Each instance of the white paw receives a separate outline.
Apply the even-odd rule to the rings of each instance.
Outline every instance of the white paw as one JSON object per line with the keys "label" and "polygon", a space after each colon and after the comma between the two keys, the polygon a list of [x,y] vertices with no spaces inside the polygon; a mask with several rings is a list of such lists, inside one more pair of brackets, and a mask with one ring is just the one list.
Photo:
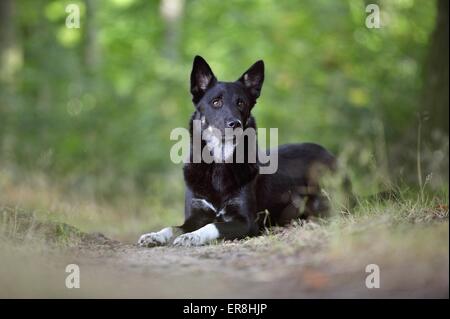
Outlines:
{"label": "white paw", "polygon": [[200,235],[193,232],[192,233],[188,233],[181,235],[174,240],[173,245],[176,246],[190,247],[193,246],[199,246],[204,244],[204,240],[203,239]]}
{"label": "white paw", "polygon": [[174,237],[174,231],[172,227],[166,227],[158,232],[154,232],[145,234],[140,237],[137,244],[142,247],[151,247],[164,245],[168,244],[170,240]]}
{"label": "white paw", "polygon": [[174,240],[173,245],[176,246],[182,246],[186,247],[203,245],[211,241],[219,238],[219,233],[217,227],[212,223],[207,225],[193,232],[188,233],[181,235]]}
{"label": "white paw", "polygon": [[165,245],[167,244],[167,238],[162,234],[158,232],[155,232],[151,233],[143,234],[138,241],[138,245],[141,247],[151,247]]}

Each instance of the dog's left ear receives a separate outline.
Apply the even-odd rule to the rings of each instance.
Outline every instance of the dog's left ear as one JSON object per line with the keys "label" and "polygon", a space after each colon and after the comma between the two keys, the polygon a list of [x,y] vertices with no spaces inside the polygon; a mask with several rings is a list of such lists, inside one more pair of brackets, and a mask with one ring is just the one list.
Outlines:
{"label": "dog's left ear", "polygon": [[264,63],[261,59],[255,63],[240,77],[238,81],[242,83],[248,90],[253,98],[256,100],[260,95],[264,79]]}

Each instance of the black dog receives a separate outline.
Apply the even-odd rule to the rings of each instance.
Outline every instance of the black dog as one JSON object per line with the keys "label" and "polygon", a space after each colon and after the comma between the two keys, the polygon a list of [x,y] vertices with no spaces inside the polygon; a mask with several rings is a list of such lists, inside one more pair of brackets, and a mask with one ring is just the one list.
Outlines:
{"label": "black dog", "polygon": [[[284,145],[278,148],[278,168],[274,174],[260,174],[260,168],[264,166],[256,155],[256,161],[251,161],[247,154],[241,162],[236,161],[236,151],[238,143],[243,143],[244,154],[258,153],[257,145],[251,138],[245,137],[233,139],[213,138],[212,128],[223,134],[228,129],[242,129],[257,128],[251,112],[260,94],[264,79],[264,62],[259,60],[252,66],[235,82],[221,82],[217,80],[206,61],[199,56],[195,56],[191,78],[191,91],[195,110],[190,121],[190,133],[191,137],[190,160],[184,167],[184,176],[186,185],[185,208],[185,223],[178,227],[168,227],[158,232],[142,235],[138,242],[139,246],[154,246],[172,243],[179,246],[192,246],[201,245],[216,239],[238,239],[259,234],[270,219],[270,225],[285,225],[295,218],[302,218],[312,215],[326,215],[329,208],[328,200],[322,195],[319,183],[324,171],[336,171],[336,158],[320,145],[308,143]],[[194,158],[197,154],[193,150],[193,137],[195,133],[201,134],[201,150],[208,149],[211,156],[222,155],[222,159],[234,159],[230,162],[206,161],[202,158],[196,162]],[[193,125],[196,119],[199,125]],[[271,155],[269,150],[265,155]]]}

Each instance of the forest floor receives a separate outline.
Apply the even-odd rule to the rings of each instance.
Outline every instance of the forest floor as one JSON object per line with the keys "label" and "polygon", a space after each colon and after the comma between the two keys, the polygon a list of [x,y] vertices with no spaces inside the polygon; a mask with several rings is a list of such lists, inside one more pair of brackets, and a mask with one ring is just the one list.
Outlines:
{"label": "forest floor", "polygon": [[[335,216],[329,219],[294,223],[289,227],[272,229],[264,236],[229,242],[219,242],[206,246],[190,248],[170,247],[140,248],[134,244],[116,241],[97,233],[84,233],[67,224],[37,221],[29,214],[5,207],[1,208],[0,235],[0,298],[58,297],[145,298],[382,298],[414,298],[419,297],[448,298],[449,241],[448,206],[432,204],[422,205],[411,202],[366,207],[356,214]],[[80,289],[68,289],[65,285],[67,264],[78,264],[80,271]],[[369,263],[379,266],[380,288],[366,288],[366,267]]]}

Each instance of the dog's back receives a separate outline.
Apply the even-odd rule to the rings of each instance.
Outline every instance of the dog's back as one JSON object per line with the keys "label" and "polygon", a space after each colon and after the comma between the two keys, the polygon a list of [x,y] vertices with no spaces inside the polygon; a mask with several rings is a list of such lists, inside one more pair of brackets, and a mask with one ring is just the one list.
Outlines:
{"label": "dog's back", "polygon": [[276,173],[269,175],[259,175],[257,181],[257,195],[258,211],[263,211],[267,209],[270,214],[271,222],[276,224],[283,225],[289,222],[294,218],[303,217],[310,215],[323,215],[327,213],[328,207],[327,200],[320,194],[320,180],[323,175],[329,173],[334,172],[336,168],[336,158],[324,148],[319,145],[311,143],[304,143],[302,144],[291,144],[283,145],[278,148],[278,169]]}

